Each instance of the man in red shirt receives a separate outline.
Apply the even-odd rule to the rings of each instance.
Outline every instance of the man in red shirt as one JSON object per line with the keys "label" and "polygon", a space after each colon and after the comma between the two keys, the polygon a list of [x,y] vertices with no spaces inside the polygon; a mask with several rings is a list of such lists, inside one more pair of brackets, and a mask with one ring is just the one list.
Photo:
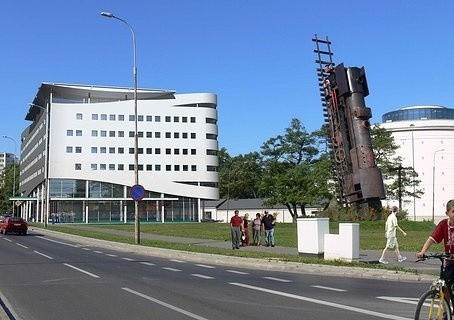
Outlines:
{"label": "man in red shirt", "polygon": [[234,214],[235,215],[231,217],[230,223],[232,240],[232,249],[239,249],[241,240],[242,232],[243,219],[239,216],[239,211],[235,210]]}

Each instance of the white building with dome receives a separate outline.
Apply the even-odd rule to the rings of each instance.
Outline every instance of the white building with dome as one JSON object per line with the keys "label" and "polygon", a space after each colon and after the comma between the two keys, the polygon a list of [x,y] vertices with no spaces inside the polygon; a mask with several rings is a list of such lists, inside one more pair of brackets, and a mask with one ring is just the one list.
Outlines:
{"label": "white building with dome", "polygon": [[[402,167],[413,167],[418,174],[418,178],[421,182],[417,188],[424,192],[421,198],[407,197],[402,197],[402,209],[407,211],[409,220],[439,220],[445,217],[446,205],[447,201],[454,198],[454,162],[452,158],[454,151],[454,109],[433,105],[423,105],[419,106],[410,106],[386,113],[382,117],[381,127],[391,131],[396,144],[400,146],[396,154],[402,157]],[[391,203],[396,205],[397,201]]]}

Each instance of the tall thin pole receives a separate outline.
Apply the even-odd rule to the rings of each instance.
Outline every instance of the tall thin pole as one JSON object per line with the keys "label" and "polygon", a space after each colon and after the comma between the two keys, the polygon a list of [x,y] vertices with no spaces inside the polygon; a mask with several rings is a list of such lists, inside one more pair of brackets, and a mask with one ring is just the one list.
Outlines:
{"label": "tall thin pole", "polygon": [[432,194],[432,221],[434,224],[434,220],[435,202],[435,161],[436,153],[439,152],[444,151],[444,149],[439,149],[441,150],[436,150],[433,155],[433,174],[432,189],[433,193]]}
{"label": "tall thin pole", "polygon": [[[410,124],[411,130],[412,149],[412,165],[413,171],[417,171],[415,169],[415,158],[414,139],[414,129],[415,125],[414,124]],[[416,187],[414,181],[413,182],[413,221],[416,221],[416,202],[415,204],[416,198],[415,194],[416,192]]]}
{"label": "tall thin pole", "polygon": [[[13,165],[13,179],[12,196],[14,199],[15,195],[16,177],[16,159],[17,145],[16,140],[8,136],[5,135],[2,137],[10,140],[13,141],[14,145]],[[15,216],[15,202],[13,199],[12,210],[12,215]]]}
{"label": "tall thin pole", "polygon": [[[107,12],[101,12],[101,15],[105,17],[117,19],[127,25],[130,30],[132,35],[133,49],[133,68],[134,90],[134,111],[135,123],[134,146],[134,177],[135,185],[139,184],[138,163],[138,127],[137,88],[137,66],[136,62],[137,60],[136,39],[134,30],[130,24],[125,20],[116,16],[111,13]],[[135,244],[140,244],[140,230],[139,207],[139,201],[135,200],[134,203],[135,215],[134,213],[135,226],[134,230],[135,240]]]}

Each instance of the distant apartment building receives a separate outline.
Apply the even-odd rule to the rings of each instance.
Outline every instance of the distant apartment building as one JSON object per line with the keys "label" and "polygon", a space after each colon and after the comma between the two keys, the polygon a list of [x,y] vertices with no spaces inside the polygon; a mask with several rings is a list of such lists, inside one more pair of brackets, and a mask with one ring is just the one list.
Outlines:
{"label": "distant apartment building", "polygon": [[[25,118],[31,124],[22,132],[21,143],[20,174],[19,191],[25,200],[20,207],[21,215],[31,220],[42,222],[47,218],[57,214],[64,220],[74,222],[126,222],[134,220],[134,201],[129,193],[130,189],[135,183],[134,157],[135,153],[134,143],[135,129],[134,92],[128,88],[82,85],[42,83]],[[165,90],[139,89],[137,93],[138,104],[137,108],[138,164],[139,183],[145,190],[145,195],[139,203],[140,220],[153,222],[178,221],[200,221],[202,215],[201,201],[219,199],[218,178],[218,156],[217,95],[208,93],[177,94],[173,91]]]}
{"label": "distant apartment building", "polygon": [[[16,157],[13,153],[1,152],[0,153],[0,176],[3,172],[3,171],[7,165],[13,164],[17,162],[17,158]],[[3,186],[3,181],[0,182]]]}
{"label": "distant apartment building", "polygon": [[417,188],[424,192],[421,198],[403,197],[402,202],[402,208],[408,212],[408,218],[414,220],[439,220],[445,217],[446,205],[447,201],[454,198],[454,161],[452,161],[454,150],[454,109],[431,105],[423,105],[421,106],[410,106],[386,113],[382,117],[381,127],[391,131],[395,141],[398,146],[397,155],[402,157],[402,168],[413,167],[419,175],[420,184]]}

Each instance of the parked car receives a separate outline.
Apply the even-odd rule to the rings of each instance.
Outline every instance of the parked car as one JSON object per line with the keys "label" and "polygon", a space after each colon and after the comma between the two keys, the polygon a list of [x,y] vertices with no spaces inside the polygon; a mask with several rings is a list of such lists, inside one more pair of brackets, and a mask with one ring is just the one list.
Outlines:
{"label": "parked car", "polygon": [[23,218],[10,216],[3,219],[0,224],[0,234],[5,234],[5,235],[10,232],[18,233],[21,234],[25,235],[27,234],[28,226],[26,221]]}

